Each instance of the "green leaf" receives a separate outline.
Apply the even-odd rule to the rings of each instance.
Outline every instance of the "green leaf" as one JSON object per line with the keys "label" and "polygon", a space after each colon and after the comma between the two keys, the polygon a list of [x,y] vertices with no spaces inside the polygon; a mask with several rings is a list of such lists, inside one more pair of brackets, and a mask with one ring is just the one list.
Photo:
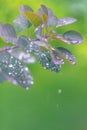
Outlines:
{"label": "green leaf", "polygon": [[43,22],[41,17],[37,14],[33,12],[27,11],[28,12],[23,12],[23,14],[35,27],[40,26]]}

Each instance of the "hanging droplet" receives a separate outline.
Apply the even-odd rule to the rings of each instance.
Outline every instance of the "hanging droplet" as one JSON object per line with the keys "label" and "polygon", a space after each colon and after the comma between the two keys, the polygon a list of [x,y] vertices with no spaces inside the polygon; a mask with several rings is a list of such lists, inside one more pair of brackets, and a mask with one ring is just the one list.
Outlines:
{"label": "hanging droplet", "polygon": [[72,65],[76,64],[76,59],[69,50],[66,49],[62,47],[58,47],[57,50],[58,48],[58,52],[61,58],[62,57],[64,59],[68,60]]}
{"label": "hanging droplet", "polygon": [[63,34],[64,39],[73,44],[79,44],[83,42],[83,39],[81,35],[79,35],[81,34],[75,31],[71,30],[72,31],[68,31]]}

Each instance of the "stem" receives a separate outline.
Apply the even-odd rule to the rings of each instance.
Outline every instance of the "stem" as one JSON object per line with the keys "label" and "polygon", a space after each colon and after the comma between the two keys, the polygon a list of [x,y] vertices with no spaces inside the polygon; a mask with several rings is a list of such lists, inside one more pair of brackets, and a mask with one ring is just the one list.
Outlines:
{"label": "stem", "polygon": [[10,47],[5,47],[1,49],[0,48],[0,52],[7,51],[17,48],[19,48],[19,46],[17,44],[16,46]]}

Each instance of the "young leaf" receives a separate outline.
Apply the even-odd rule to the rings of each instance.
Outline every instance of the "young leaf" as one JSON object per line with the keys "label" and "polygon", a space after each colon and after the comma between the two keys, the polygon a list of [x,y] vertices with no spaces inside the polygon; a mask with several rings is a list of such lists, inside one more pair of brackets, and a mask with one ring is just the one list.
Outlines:
{"label": "young leaf", "polygon": [[48,20],[47,25],[49,26],[53,26],[57,25],[58,19],[56,16],[55,17],[51,9],[48,8]]}
{"label": "young leaf", "polygon": [[66,18],[62,18],[58,19],[58,21],[56,27],[59,27],[67,25],[73,23],[77,21],[75,18],[65,17]]}
{"label": "young leaf", "polygon": [[74,56],[73,56],[71,52],[64,48],[60,47],[57,48],[59,56],[64,59],[65,59],[71,63],[72,65],[76,64],[76,60]]}
{"label": "young leaf", "polygon": [[46,7],[43,5],[41,7],[37,12],[38,15],[42,17],[43,17],[43,12],[45,14],[46,18],[45,23],[46,21],[47,26],[50,26],[57,25],[58,19],[56,16],[55,17],[51,9]]}
{"label": "young leaf", "polygon": [[27,11],[28,12],[23,12],[23,14],[35,27],[40,26],[43,22],[41,17],[37,14],[33,12]]}
{"label": "young leaf", "polygon": [[16,31],[19,32],[28,28],[31,27],[32,24],[23,16],[21,15],[15,19],[14,22],[14,26]]}
{"label": "young leaf", "polygon": [[41,9],[43,21],[46,22],[48,21],[48,10],[46,6],[45,5],[41,5]]}
{"label": "young leaf", "polygon": [[8,24],[3,24],[5,25],[0,25],[0,37],[4,39],[7,43],[10,42],[15,43],[17,39],[16,33],[15,30],[12,25]]}
{"label": "young leaf", "polygon": [[11,78],[15,81],[21,86],[25,88],[27,88],[33,84],[33,79],[27,67],[24,66],[18,59],[13,56],[9,55],[11,54],[7,52],[0,52],[0,68],[4,75],[5,74],[8,78],[9,76],[9,80]]}
{"label": "young leaf", "polygon": [[33,12],[33,10],[30,6],[26,5],[22,5],[24,4],[21,5],[19,10],[22,15],[24,13],[22,12],[31,11]]}
{"label": "young leaf", "polygon": [[66,32],[63,34],[64,39],[68,41],[73,44],[79,44],[83,42],[83,39],[81,35],[79,35],[81,34],[75,31],[71,30]]}

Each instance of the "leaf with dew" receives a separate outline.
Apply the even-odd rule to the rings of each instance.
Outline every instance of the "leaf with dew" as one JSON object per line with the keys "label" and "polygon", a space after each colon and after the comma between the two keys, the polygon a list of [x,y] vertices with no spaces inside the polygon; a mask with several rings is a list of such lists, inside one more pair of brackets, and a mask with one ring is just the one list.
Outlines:
{"label": "leaf with dew", "polygon": [[63,18],[58,19],[58,21],[56,27],[59,27],[67,25],[73,23],[77,21],[75,18],[67,17]]}
{"label": "leaf with dew", "polygon": [[72,65],[76,64],[76,59],[69,50],[66,49],[62,47],[58,47],[57,50],[58,50],[58,54],[61,58],[65,59],[71,63]]}
{"label": "leaf with dew", "polygon": [[3,73],[3,71],[2,73],[0,69],[0,83],[4,82],[6,79]]}
{"label": "leaf with dew", "polygon": [[33,40],[29,39],[25,36],[19,36],[18,38],[17,45],[21,47],[25,52],[30,53],[38,53],[39,49],[39,46],[36,44],[34,43],[37,41],[31,41]]}
{"label": "leaf with dew", "polygon": [[4,75],[5,74],[6,75],[8,80],[10,81],[12,78],[13,82],[14,82],[19,85],[25,88],[26,88],[30,87],[33,83],[33,79],[27,67],[24,66],[20,61],[21,60],[19,60],[10,54],[11,53],[5,52],[0,52],[0,68]]}
{"label": "leaf with dew", "polygon": [[13,49],[14,50],[10,50],[9,53],[13,56],[21,61],[21,62],[29,64],[35,63],[35,58],[28,53],[25,52],[21,50]]}
{"label": "leaf with dew", "polygon": [[51,39],[57,40],[59,43],[59,41],[64,43],[71,44],[79,44],[83,42],[83,38],[82,38],[81,34],[75,31],[71,31],[73,30],[69,31],[68,31],[63,34],[58,34],[54,31],[50,33],[52,33]]}
{"label": "leaf with dew", "polygon": [[71,30],[66,32],[63,34],[64,39],[73,44],[79,44],[83,42],[83,39],[80,33],[79,33],[75,31]]}
{"label": "leaf with dew", "polygon": [[52,60],[51,56],[49,52],[45,50],[41,50],[43,51],[39,51],[39,52],[36,56],[37,59],[42,66],[46,69],[50,70],[54,72],[56,72],[60,71],[61,67],[61,65],[55,64],[54,63]]}

